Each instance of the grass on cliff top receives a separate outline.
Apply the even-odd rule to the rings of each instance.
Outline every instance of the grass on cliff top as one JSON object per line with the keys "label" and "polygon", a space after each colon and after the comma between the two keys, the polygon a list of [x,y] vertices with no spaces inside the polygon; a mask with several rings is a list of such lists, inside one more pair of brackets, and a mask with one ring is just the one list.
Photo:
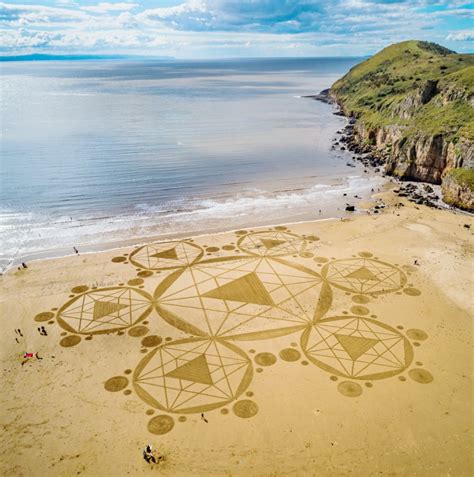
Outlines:
{"label": "grass on cliff top", "polygon": [[474,193],[474,170],[461,168],[451,169],[447,174],[447,176],[452,178],[458,183],[467,186]]}
{"label": "grass on cliff top", "polygon": [[[452,140],[462,137],[474,140],[473,109],[466,99],[474,94],[474,56],[457,54],[436,44],[419,41],[406,41],[388,47],[367,60],[354,67],[332,86],[332,91],[343,105],[346,112],[357,115],[370,127],[378,127],[390,124],[395,124],[407,127],[407,133],[444,134]],[[437,81],[437,90],[454,97],[454,102],[446,101],[435,97],[429,102],[415,109],[409,118],[404,118],[396,111],[408,97],[415,96],[428,81]]]}

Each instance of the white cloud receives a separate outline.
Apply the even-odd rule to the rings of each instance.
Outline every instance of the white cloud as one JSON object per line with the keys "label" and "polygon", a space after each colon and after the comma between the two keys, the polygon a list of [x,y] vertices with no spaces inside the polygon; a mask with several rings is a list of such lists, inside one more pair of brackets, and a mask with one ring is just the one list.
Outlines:
{"label": "white cloud", "polygon": [[456,41],[473,41],[474,39],[474,30],[464,30],[466,31],[461,31],[449,34],[446,38],[447,40]]}
{"label": "white cloud", "polygon": [[84,0],[56,0],[56,6],[4,3],[0,3],[0,23],[3,51],[20,51],[26,48],[60,51],[112,51],[123,48],[142,53],[152,53],[152,49],[168,49],[167,54],[180,54],[184,56],[219,54],[214,51],[225,51],[230,55],[260,55],[277,54],[285,49],[299,55],[329,54],[333,55],[368,54],[393,42],[416,38],[437,41],[460,42],[472,40],[472,32],[447,27],[458,18],[466,18],[469,8],[461,8],[466,2],[454,0],[455,5],[439,0],[436,4],[444,9],[430,12],[424,8],[434,4],[428,0],[390,0],[386,2],[374,0],[188,0],[172,7],[146,8],[140,1],[105,2],[83,5]]}
{"label": "white cloud", "polygon": [[126,2],[118,3],[111,3],[103,2],[97,4],[93,6],[84,6],[80,7],[81,10],[94,13],[98,13],[117,12],[129,11],[137,7],[139,5],[135,3],[124,3]]}

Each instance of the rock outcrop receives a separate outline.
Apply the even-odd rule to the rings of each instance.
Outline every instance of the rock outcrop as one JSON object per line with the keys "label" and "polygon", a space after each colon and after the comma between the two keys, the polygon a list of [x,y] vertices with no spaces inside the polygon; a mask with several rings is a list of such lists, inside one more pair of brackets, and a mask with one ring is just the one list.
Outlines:
{"label": "rock outcrop", "polygon": [[474,211],[474,183],[468,178],[462,178],[466,170],[460,169],[453,169],[447,173],[443,180],[442,184],[443,198],[446,203],[464,210],[470,211]]}

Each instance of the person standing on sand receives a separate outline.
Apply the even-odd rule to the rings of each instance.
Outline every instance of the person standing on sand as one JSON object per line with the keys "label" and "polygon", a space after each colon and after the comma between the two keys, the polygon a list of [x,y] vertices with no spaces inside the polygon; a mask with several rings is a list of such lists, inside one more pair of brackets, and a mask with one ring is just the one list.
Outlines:
{"label": "person standing on sand", "polygon": [[79,254],[78,249],[74,246],[73,245],[74,252],[77,254]]}

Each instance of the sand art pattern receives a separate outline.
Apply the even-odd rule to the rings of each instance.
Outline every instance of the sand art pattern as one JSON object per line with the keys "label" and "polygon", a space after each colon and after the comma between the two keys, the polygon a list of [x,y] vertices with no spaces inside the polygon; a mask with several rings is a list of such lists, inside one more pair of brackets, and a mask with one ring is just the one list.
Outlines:
{"label": "sand art pattern", "polygon": [[[368,307],[378,296],[393,293],[416,297],[422,293],[407,282],[412,268],[387,263],[367,252],[341,259],[314,256],[319,237],[296,235],[283,226],[260,232],[236,231],[237,241],[220,247],[195,244],[192,239],[151,244],[137,248],[132,253],[112,258],[112,262],[135,267],[137,277],[117,287],[97,288],[80,285],[73,288],[68,301],[58,309],[35,316],[37,322],[57,323],[63,330],[60,346],[72,347],[97,335],[116,333],[140,339],[140,352],[146,355],[130,369],[107,380],[104,385],[106,391],[134,394],[147,405],[146,415],[151,416],[157,411],[163,412],[148,421],[147,430],[154,434],[165,434],[175,427],[175,414],[178,422],[185,422],[187,414],[203,413],[219,409],[222,414],[229,414],[229,408],[239,418],[255,417],[259,409],[250,387],[257,374],[281,361],[300,364],[316,371],[328,373],[329,380],[344,397],[356,398],[373,386],[373,382],[397,376],[400,381],[407,381],[404,372],[416,383],[429,384],[434,378],[418,361],[413,369],[415,350],[429,336],[422,330],[393,327],[371,313]],[[267,340],[290,335],[300,337],[276,355],[261,348]],[[164,322],[188,336],[183,339],[163,338],[156,333]],[[348,311],[331,311],[336,296],[346,302]],[[244,342],[254,342],[254,348],[247,352],[241,347]],[[143,290],[146,279],[154,288],[152,294]]]}

